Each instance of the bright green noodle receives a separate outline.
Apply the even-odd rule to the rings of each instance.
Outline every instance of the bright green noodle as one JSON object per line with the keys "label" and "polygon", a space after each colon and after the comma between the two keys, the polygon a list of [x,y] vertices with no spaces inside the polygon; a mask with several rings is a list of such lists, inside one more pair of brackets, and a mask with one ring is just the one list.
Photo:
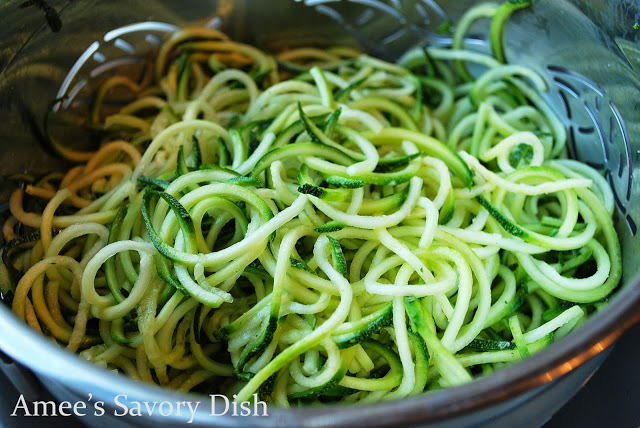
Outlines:
{"label": "bright green noodle", "polygon": [[[415,49],[394,65],[344,48],[297,48],[275,57],[204,28],[179,31],[161,51],[146,86],[121,75],[108,80],[97,94],[92,114],[93,126],[107,128],[114,137],[92,155],[65,150],[70,159],[89,159],[67,173],[35,178],[11,195],[11,218],[5,223],[0,289],[18,317],[92,362],[139,379],[181,390],[235,395],[245,401],[255,393],[277,405],[392,400],[429,390],[461,384],[543,349],[581,324],[617,287],[621,274],[620,246],[612,223],[613,198],[604,178],[586,165],[563,159],[565,131],[537,93],[547,87],[535,72],[523,66],[504,64],[503,27],[509,15],[528,3],[504,6],[485,4],[468,12],[457,27],[452,47]],[[492,49],[497,58],[464,49],[464,32],[478,21],[490,25]],[[110,91],[117,86],[132,92],[132,102],[111,116],[105,112]],[[13,226],[19,222],[24,228],[16,239]]]}

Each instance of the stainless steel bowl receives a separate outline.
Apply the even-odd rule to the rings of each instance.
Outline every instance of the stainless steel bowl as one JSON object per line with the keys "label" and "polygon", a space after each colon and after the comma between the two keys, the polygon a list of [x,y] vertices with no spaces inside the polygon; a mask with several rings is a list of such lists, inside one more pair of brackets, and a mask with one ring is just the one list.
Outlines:
{"label": "stainless steel bowl", "polygon": [[[270,417],[248,419],[230,416],[211,416],[211,402],[205,397],[186,395],[133,381],[91,365],[51,343],[17,320],[6,307],[0,305],[0,350],[36,373],[47,389],[62,401],[105,402],[106,415],[82,419],[93,426],[125,425],[173,425],[187,421],[190,415],[114,418],[114,397],[126,393],[128,401],[201,401],[193,426],[382,426],[520,424],[528,417],[529,425],[539,425],[563,404],[596,369],[615,340],[640,318],[639,236],[640,215],[638,170],[640,166],[640,28],[640,6],[636,0],[533,0],[533,7],[517,13],[508,23],[506,50],[508,61],[527,64],[541,74],[552,89],[543,95],[568,128],[570,155],[605,171],[615,196],[617,207],[617,230],[623,246],[623,282],[605,310],[592,317],[581,329],[531,358],[466,385],[402,400],[369,405],[286,409],[269,408]],[[90,91],[114,69],[124,67],[132,73],[139,69],[143,57],[158,48],[159,39],[187,22],[220,27],[233,38],[270,49],[309,44],[348,44],[389,59],[420,43],[448,43],[437,31],[442,21],[455,21],[467,7],[480,2],[468,0],[203,0],[130,2],[125,0],[49,1],[20,9],[21,1],[9,0],[0,5],[0,144],[2,152],[1,175],[23,171],[40,172],[65,165],[48,150],[47,133],[75,136],[78,141],[91,141],[88,135],[76,135],[69,125],[86,117]],[[487,50],[486,28],[477,25],[467,41],[472,49]],[[43,8],[45,4],[56,10],[61,18]],[[1,191],[0,200],[7,200],[6,188]]]}

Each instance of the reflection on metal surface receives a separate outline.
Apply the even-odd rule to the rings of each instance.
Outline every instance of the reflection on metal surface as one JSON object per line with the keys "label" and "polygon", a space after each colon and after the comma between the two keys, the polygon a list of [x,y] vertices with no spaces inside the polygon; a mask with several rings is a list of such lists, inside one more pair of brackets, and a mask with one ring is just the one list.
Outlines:
{"label": "reflection on metal surface", "polygon": [[144,56],[156,50],[165,36],[176,31],[179,27],[167,23],[150,21],[128,25],[110,31],[105,34],[101,42],[95,41],[82,53],[65,78],[56,95],[58,102],[53,105],[53,111],[57,112],[61,108],[66,109],[70,107],[74,99],[87,84],[87,78],[94,79],[107,72],[124,65],[139,63]]}
{"label": "reflection on metal surface", "polygon": [[[64,98],[67,94],[70,86],[75,77],[82,67],[92,55],[96,52],[100,45],[98,41],[94,41],[85,51],[78,59],[71,69],[68,74],[65,78],[57,94],[56,98],[60,99]],[[60,106],[56,104],[53,108],[55,112]]]}
{"label": "reflection on metal surface", "polygon": [[177,31],[178,27],[171,24],[160,22],[145,22],[141,23],[138,23],[125,26],[112,30],[106,33],[103,39],[104,42],[108,42],[125,35],[138,32],[156,33],[169,33]]}
{"label": "reflection on metal surface", "polygon": [[546,383],[571,372],[582,365],[586,362],[610,348],[614,341],[618,338],[619,334],[615,334],[596,343],[580,354],[554,367],[539,377],[539,383]]}
{"label": "reflection on metal surface", "polygon": [[[387,1],[377,0],[298,0],[309,7],[313,7],[318,13],[329,17],[339,23],[357,39],[370,49],[386,57],[394,57],[398,56],[397,46],[409,46],[422,38],[427,37],[432,41],[449,42],[450,38],[437,33],[438,28],[441,24],[452,21],[443,8],[436,2],[432,0],[391,0]],[[353,10],[353,5],[357,5],[357,13],[346,13],[346,7],[350,6]]]}

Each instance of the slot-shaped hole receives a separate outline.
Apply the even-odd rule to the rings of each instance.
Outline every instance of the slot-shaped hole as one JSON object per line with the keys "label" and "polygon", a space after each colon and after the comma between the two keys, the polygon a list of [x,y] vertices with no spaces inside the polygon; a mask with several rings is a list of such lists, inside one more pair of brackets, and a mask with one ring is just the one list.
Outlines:
{"label": "slot-shaped hole", "polygon": [[374,16],[375,15],[373,10],[369,8],[367,8],[356,20],[356,24],[360,26],[364,25],[370,21]]}
{"label": "slot-shaped hole", "polygon": [[114,42],[114,44],[117,48],[122,50],[131,54],[135,52],[135,50],[134,46],[130,43],[120,38],[117,38]]}
{"label": "slot-shaped hole", "polygon": [[612,180],[612,174],[609,172],[607,175],[607,180],[611,188],[615,203],[621,213],[626,215],[627,211],[626,207],[623,205],[618,195],[615,187]]}
{"label": "slot-shaped hole", "polygon": [[633,236],[635,236],[637,233],[637,226],[635,222],[631,217],[632,216],[628,215],[626,217],[627,222]]}
{"label": "slot-shaped hole", "polygon": [[618,176],[620,178],[622,177],[624,168],[624,158],[623,154],[620,154],[619,157]]}
{"label": "slot-shaped hole", "polygon": [[565,92],[559,89],[558,93],[560,97],[566,112],[567,119],[570,120],[572,119],[572,111],[569,103],[566,96]]}

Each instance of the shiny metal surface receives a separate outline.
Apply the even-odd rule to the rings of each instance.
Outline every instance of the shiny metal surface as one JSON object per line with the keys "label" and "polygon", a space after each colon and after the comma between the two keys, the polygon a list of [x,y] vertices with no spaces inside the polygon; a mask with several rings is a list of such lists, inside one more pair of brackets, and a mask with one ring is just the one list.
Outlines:
{"label": "shiny metal surface", "polygon": [[[533,0],[533,7],[516,14],[507,26],[507,60],[530,65],[542,75],[552,89],[544,95],[569,130],[570,155],[605,170],[618,206],[617,228],[623,247],[623,283],[607,309],[593,317],[580,330],[529,359],[468,385],[399,401],[368,406],[301,409],[273,409],[271,418],[253,418],[251,426],[374,426],[440,423],[442,427],[489,420],[497,414],[519,406],[542,390],[550,391],[548,382],[570,372],[607,348],[627,328],[640,318],[640,286],[638,282],[640,241],[637,235],[640,224],[640,158],[640,78],[640,31],[633,27],[640,18],[640,4],[631,0]],[[10,0],[0,5],[0,23],[4,25],[0,39],[0,144],[3,155],[2,174],[22,171],[41,172],[62,164],[47,150],[47,133],[91,142],[91,134],[76,134],[87,113],[92,89],[117,67],[139,73],[144,57],[157,48],[160,38],[175,26],[191,23],[218,26],[232,37],[270,50],[305,44],[349,44],[386,58],[394,58],[412,46],[426,42],[446,44],[448,40],[437,32],[443,22],[454,21],[475,1],[427,0],[208,0],[131,2],[122,0],[52,1],[63,27],[54,33],[37,8],[19,9],[20,2]],[[70,355],[17,321],[5,307],[0,307],[0,349],[46,378],[51,387],[62,394],[86,395],[88,391],[106,401],[125,390],[130,396],[160,401],[184,396],[107,373]],[[194,421],[201,426],[246,426],[244,418],[211,417],[205,405]],[[486,52],[486,26],[477,25],[468,41],[469,47]],[[182,418],[155,418],[154,424],[173,424]]]}

